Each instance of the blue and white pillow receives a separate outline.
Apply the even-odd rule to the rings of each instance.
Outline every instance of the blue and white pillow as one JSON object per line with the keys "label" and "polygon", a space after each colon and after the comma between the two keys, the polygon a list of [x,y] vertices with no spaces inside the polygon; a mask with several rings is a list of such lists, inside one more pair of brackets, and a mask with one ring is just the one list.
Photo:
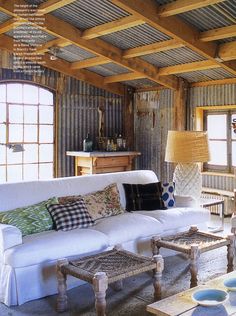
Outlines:
{"label": "blue and white pillow", "polygon": [[165,207],[170,208],[175,206],[175,199],[174,195],[175,187],[175,183],[173,182],[169,182],[167,183],[163,183],[162,186],[162,199],[164,202]]}

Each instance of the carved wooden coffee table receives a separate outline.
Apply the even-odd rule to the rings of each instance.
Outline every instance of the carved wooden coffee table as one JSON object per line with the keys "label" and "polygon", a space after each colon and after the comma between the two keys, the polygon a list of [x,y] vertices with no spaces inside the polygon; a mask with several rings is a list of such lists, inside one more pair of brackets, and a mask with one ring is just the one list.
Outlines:
{"label": "carved wooden coffee table", "polygon": [[161,278],[164,265],[163,260],[161,255],[155,255],[153,259],[139,255],[117,248],[113,250],[85,257],[77,260],[69,261],[65,259],[58,260],[57,268],[58,288],[57,311],[62,312],[67,309],[66,279],[68,274],[88,282],[93,285],[95,296],[95,304],[97,315],[101,316],[105,315],[106,303],[106,291],[109,283],[115,283],[116,287],[120,289],[122,288],[122,279],[142,273],[150,270],[154,270],[154,287],[155,299],[160,299],[161,295]]}
{"label": "carved wooden coffee table", "polygon": [[162,247],[180,252],[188,255],[188,257],[190,260],[190,270],[191,276],[190,287],[197,286],[198,262],[200,254],[223,246],[227,246],[227,256],[228,262],[227,269],[227,273],[233,271],[234,247],[234,236],[232,233],[225,238],[212,234],[199,231],[196,226],[192,226],[189,231],[171,236],[166,237],[162,238],[156,236],[152,238],[152,245],[153,255],[159,254],[159,249]]}

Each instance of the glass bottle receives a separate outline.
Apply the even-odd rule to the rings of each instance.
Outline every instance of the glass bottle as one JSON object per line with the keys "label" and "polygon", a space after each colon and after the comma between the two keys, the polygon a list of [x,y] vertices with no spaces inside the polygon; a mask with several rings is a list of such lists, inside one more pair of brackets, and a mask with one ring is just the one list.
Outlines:
{"label": "glass bottle", "polygon": [[122,136],[120,133],[117,138],[117,150],[122,150]]}
{"label": "glass bottle", "polygon": [[87,133],[87,137],[83,140],[83,151],[86,152],[92,152],[93,150],[93,143],[90,137],[90,135],[91,134]]}

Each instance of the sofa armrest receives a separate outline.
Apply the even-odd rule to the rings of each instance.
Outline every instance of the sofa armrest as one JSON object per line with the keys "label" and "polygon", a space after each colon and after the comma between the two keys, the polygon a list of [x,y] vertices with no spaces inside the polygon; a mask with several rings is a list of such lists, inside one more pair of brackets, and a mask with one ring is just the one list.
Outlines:
{"label": "sofa armrest", "polygon": [[1,261],[4,251],[9,248],[17,245],[22,244],[22,234],[20,230],[16,227],[11,225],[1,224],[0,225],[0,261]]}
{"label": "sofa armrest", "polygon": [[193,198],[193,197],[185,195],[175,195],[175,199],[176,207],[194,207],[199,206],[199,205],[196,200],[196,199]]}

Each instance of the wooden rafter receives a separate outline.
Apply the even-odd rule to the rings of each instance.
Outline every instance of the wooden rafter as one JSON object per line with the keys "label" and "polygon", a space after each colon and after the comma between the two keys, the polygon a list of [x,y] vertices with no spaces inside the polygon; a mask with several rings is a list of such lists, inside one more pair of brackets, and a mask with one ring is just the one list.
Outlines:
{"label": "wooden rafter", "polygon": [[53,40],[46,42],[48,43],[43,44],[36,49],[36,52],[41,54],[42,53],[49,51],[50,48],[53,47],[65,47],[69,45],[70,45],[70,43],[65,41],[66,40],[59,39],[55,39]]}
{"label": "wooden rafter", "polygon": [[141,1],[143,0],[109,0],[114,4],[133,15],[137,17],[138,19],[142,19],[153,27],[175,39],[180,40],[182,43],[196,52],[211,60],[215,62],[216,65],[219,65],[226,70],[235,75],[235,69],[226,63],[221,63],[215,59],[217,51],[217,45],[212,42],[203,42],[199,40],[200,32],[195,28],[191,26],[177,17],[173,16],[162,18],[157,15],[159,8],[160,8],[155,1],[151,0]]}
{"label": "wooden rafter", "polygon": [[[165,67],[159,68],[159,75],[162,76],[167,76],[171,74],[178,74],[191,72],[204,70],[221,68],[220,67],[220,65],[216,65],[213,61],[209,60],[205,60],[207,61],[200,61],[172,66]],[[110,83],[133,80],[138,79],[145,78],[145,77],[138,74],[139,73],[132,72],[134,73],[130,73],[117,75],[110,76],[105,78],[105,83]],[[236,69],[236,65],[234,62],[234,65],[230,65]]]}
{"label": "wooden rafter", "polygon": [[210,69],[219,68],[220,66],[215,64],[213,61],[209,60],[205,61],[199,61],[190,63],[182,64],[160,68],[159,71],[160,75],[179,74],[183,73],[196,71]]}
{"label": "wooden rafter", "polygon": [[236,78],[227,78],[225,79],[213,80],[201,82],[191,83],[191,87],[199,87],[213,85],[217,85],[232,84],[236,84]]}
{"label": "wooden rafter", "polygon": [[127,73],[125,74],[115,75],[106,77],[104,80],[105,83],[110,83],[126,81],[135,80],[144,78],[144,76],[137,73]]}
{"label": "wooden rafter", "polygon": [[18,20],[16,24],[16,22],[15,18],[12,18],[6,21],[1,24],[0,25],[0,34],[1,34],[5,33],[9,31],[15,27],[25,22],[22,20]]}
{"label": "wooden rafter", "polygon": [[76,1],[77,0],[49,0],[39,5],[38,10],[42,10],[44,13],[48,13],[55,10],[67,5]]}
{"label": "wooden rafter", "polygon": [[141,56],[154,53],[160,52],[172,49],[179,48],[184,46],[180,41],[176,40],[165,40],[167,41],[163,41],[147,45],[141,46],[134,48],[128,49],[124,51],[123,56],[125,58],[129,58]]}
{"label": "wooden rafter", "polygon": [[[98,87],[112,92],[120,95],[124,95],[124,86],[121,84],[117,84],[117,83],[109,85],[104,83],[104,77],[100,75],[94,73],[87,70],[70,70],[70,63],[64,60],[58,58],[57,60],[51,60],[49,54],[45,53],[42,57],[42,62],[45,62],[47,67],[54,70],[75,78],[78,80],[81,80]],[[13,52],[13,39],[10,37],[2,34],[0,37],[0,48],[8,50],[9,52]],[[34,61],[34,58],[31,59]]]}
{"label": "wooden rafter", "polygon": [[232,41],[234,42],[225,43],[220,45],[219,48],[218,55],[222,60],[227,61],[236,59],[236,41]]}
{"label": "wooden rafter", "polygon": [[82,33],[82,37],[85,39],[92,39],[101,36],[105,35],[119,31],[136,26],[146,23],[144,21],[140,20],[133,16],[129,16],[120,19],[97,26],[87,29]]}
{"label": "wooden rafter", "polygon": [[160,7],[158,11],[158,15],[162,17],[167,17],[179,14],[193,10],[216,4],[225,1],[225,0],[178,0],[161,6]]}
{"label": "wooden rafter", "polygon": [[200,35],[200,40],[205,42],[217,40],[236,36],[236,24],[233,25],[224,27],[210,30],[209,31],[201,32]]}
{"label": "wooden rafter", "polygon": [[[45,18],[45,22],[44,26],[33,25],[53,35],[63,39],[72,43],[73,44],[89,51],[103,57],[107,57],[109,60],[129,69],[131,71],[137,72],[141,74],[145,74],[145,77],[169,88],[174,89],[178,89],[178,78],[173,76],[165,77],[160,77],[158,74],[158,68],[140,59],[136,58],[132,58],[128,60],[122,57],[122,50],[114,46],[99,39],[86,40],[81,37],[82,32],[75,27],[66,22],[61,20],[54,16],[46,13]],[[8,14],[14,14],[13,5],[15,1],[11,0],[6,1],[4,0],[0,0],[0,9],[8,12]],[[18,0],[18,3],[26,4],[24,0]]]}
{"label": "wooden rafter", "polygon": [[95,58],[91,58],[76,62],[71,63],[71,69],[81,69],[96,66],[109,63],[111,61],[108,58],[104,57],[93,57]]}

